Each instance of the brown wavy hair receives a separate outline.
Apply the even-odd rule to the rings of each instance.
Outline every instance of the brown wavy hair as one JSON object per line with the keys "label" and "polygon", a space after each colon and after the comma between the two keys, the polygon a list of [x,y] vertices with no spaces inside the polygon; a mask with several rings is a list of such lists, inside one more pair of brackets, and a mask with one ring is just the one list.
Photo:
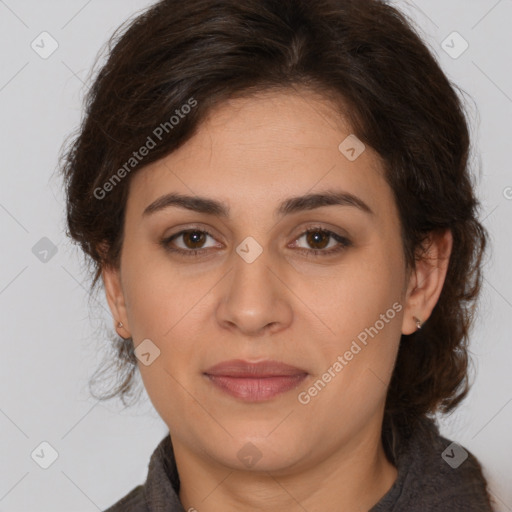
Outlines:
{"label": "brown wavy hair", "polygon": [[[488,235],[476,216],[480,205],[476,198],[469,166],[470,137],[460,89],[449,81],[408,17],[382,0],[162,0],[121,26],[109,40],[107,57],[87,94],[83,121],[61,157],[67,196],[67,234],[81,247],[90,266],[93,291],[105,266],[118,267],[122,244],[125,207],[130,178],[142,165],[137,166],[105,194],[98,192],[162,124],[168,122],[160,142],[144,157],[143,166],[162,158],[189,140],[214,107],[231,98],[274,89],[308,89],[338,104],[348,117],[353,133],[381,156],[399,212],[404,253],[409,270],[422,255],[421,247],[429,233],[449,229],[453,235],[453,249],[442,293],[430,317],[421,330],[403,337],[387,397],[383,431],[395,431],[439,411],[445,413],[454,409],[469,392],[468,341],[482,279],[481,268]],[[113,335],[114,363],[110,357],[94,378],[114,372],[118,384],[95,398],[104,400],[120,395],[123,402],[133,389],[137,365],[132,340],[122,340]],[[168,119],[193,98],[198,104],[170,128]]]}

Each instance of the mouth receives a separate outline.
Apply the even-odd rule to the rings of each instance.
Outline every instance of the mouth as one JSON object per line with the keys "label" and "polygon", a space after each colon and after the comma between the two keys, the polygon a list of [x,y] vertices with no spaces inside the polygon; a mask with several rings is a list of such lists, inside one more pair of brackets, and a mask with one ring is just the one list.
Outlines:
{"label": "mouth", "polygon": [[204,374],[216,388],[233,397],[251,402],[260,402],[269,400],[298,386],[308,375],[305,370],[279,362],[270,360],[253,363],[241,360],[232,360],[223,362],[206,370]]}

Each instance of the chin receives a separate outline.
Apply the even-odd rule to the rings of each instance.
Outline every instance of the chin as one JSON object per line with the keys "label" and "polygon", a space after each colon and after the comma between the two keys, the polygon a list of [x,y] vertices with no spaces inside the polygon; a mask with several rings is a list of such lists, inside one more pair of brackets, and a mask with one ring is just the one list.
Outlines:
{"label": "chin", "polygon": [[304,446],[304,442],[294,438],[290,434],[283,430],[279,436],[274,432],[269,435],[270,429],[260,436],[254,435],[254,429],[244,435],[241,431],[236,436],[232,431],[233,437],[229,440],[230,445],[229,452],[225,451],[219,452],[220,443],[212,447],[216,453],[216,457],[210,450],[210,455],[226,466],[234,470],[241,471],[270,472],[275,473],[284,472],[295,465],[302,458],[300,447]]}

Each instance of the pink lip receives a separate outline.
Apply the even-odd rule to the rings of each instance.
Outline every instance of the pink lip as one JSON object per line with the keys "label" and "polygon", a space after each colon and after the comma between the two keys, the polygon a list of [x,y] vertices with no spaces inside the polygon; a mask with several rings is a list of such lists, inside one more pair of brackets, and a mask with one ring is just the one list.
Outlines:
{"label": "pink lip", "polygon": [[241,360],[229,360],[216,365],[203,372],[215,386],[234,397],[249,401],[265,401],[294,388],[307,377],[308,373],[304,370],[282,363],[268,360],[255,363],[251,363]]}

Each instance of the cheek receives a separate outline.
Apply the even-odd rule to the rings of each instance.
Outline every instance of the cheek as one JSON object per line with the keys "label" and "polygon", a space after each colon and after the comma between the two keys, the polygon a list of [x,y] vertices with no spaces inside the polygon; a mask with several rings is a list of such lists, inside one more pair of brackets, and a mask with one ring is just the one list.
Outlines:
{"label": "cheek", "polygon": [[300,297],[304,297],[309,307],[322,322],[326,334],[323,345],[329,351],[342,348],[339,340],[352,340],[359,336],[364,342],[365,332],[376,324],[377,331],[385,335],[392,329],[396,335],[398,323],[397,317],[403,307],[400,303],[402,276],[394,260],[377,248],[373,251],[360,251],[328,274],[316,278],[313,283],[309,280],[297,281],[294,290]]}
{"label": "cheek", "polygon": [[[363,428],[384,404],[400,340],[400,304],[395,302],[394,306],[383,300],[385,306],[383,310],[378,303],[367,305],[369,309],[363,311],[356,308],[357,317],[348,311],[342,312],[346,324],[337,332],[343,332],[337,337],[336,342],[319,344],[320,357],[323,364],[319,365],[320,370],[301,396],[300,403],[306,403],[307,414],[316,421],[331,425],[332,430],[350,432]],[[382,310],[385,320],[379,315]]]}
{"label": "cheek", "polygon": [[150,270],[146,270],[142,272],[137,272],[132,278],[128,277],[125,292],[127,299],[127,313],[133,339],[138,342],[145,338],[158,339],[171,327],[173,318],[172,309],[173,304],[170,299],[175,293],[173,282],[168,282],[164,276]]}
{"label": "cheek", "polygon": [[128,317],[133,338],[138,342],[145,338],[161,339],[172,329],[174,324],[193,306],[189,303],[195,294],[189,291],[194,289],[181,274],[177,265],[173,266],[159,249],[143,249],[142,243],[138,245],[127,243],[124,249],[122,265],[123,287],[125,295]]}
{"label": "cheek", "polygon": [[311,300],[308,304],[329,328],[325,337],[319,340],[318,351],[325,367],[320,373],[331,368],[331,372],[336,374],[329,394],[334,404],[339,402],[340,396],[344,396],[344,403],[351,405],[355,397],[365,396],[368,405],[380,401],[385,393],[393,368],[401,335],[403,303],[401,305],[401,276],[399,267],[386,250],[367,251],[351,264],[345,267],[333,278],[324,280],[322,293],[318,287],[314,293],[310,295]]}
{"label": "cheek", "polygon": [[159,375],[167,370],[179,379],[184,369],[197,367],[198,353],[198,344],[207,343],[212,323],[206,326],[206,320],[211,320],[214,308],[212,302],[212,290],[222,275],[212,270],[201,273],[196,272],[187,274],[184,268],[172,263],[166,258],[156,254],[151,254],[151,262],[145,263],[144,255],[140,252],[131,254],[127,252],[123,274],[128,319],[135,348],[145,339],[151,340],[160,352],[157,368],[161,366],[160,373],[155,369],[150,370],[143,365],[139,364],[142,376],[153,379],[170,378],[167,374]]}

